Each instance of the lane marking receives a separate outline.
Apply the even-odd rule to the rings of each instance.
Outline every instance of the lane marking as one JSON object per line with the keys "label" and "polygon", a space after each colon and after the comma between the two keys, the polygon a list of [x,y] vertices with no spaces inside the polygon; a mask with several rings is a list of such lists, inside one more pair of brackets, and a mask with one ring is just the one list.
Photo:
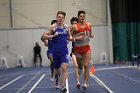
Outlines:
{"label": "lane marking", "polygon": [[140,81],[138,80],[136,80],[128,76],[127,76],[115,71],[110,71],[113,73],[117,75],[126,79],[130,81],[132,81],[138,84],[140,84]]}
{"label": "lane marking", "polygon": [[25,75],[23,76],[27,75],[36,74],[35,72],[33,73],[27,74],[21,73],[9,74],[5,75],[1,75],[0,78],[3,77],[10,76],[21,75]]}
{"label": "lane marking", "polygon": [[69,93],[69,88],[68,81],[68,77],[67,75],[66,81],[66,85],[67,93]]}
{"label": "lane marking", "polygon": [[[56,89],[56,86],[52,85],[53,86],[41,87],[36,87],[36,89],[46,89],[44,90],[49,89]],[[10,88],[11,92],[13,90],[19,90],[21,88]],[[100,84],[96,84],[94,85],[90,85],[90,87],[100,86],[98,85]],[[6,91],[4,90],[8,91],[7,90],[9,91],[9,89],[5,89],[7,88],[3,89],[2,90]],[[71,87],[75,87],[75,85],[70,85]],[[24,88],[25,90],[29,90],[29,88]]]}
{"label": "lane marking", "polygon": [[32,81],[42,72],[38,72],[35,76],[32,77],[34,78],[32,78],[21,88],[15,93],[17,93],[21,92],[30,82],[31,84],[31,80]]}
{"label": "lane marking", "polygon": [[31,93],[33,90],[44,77],[45,75],[44,73],[41,77],[35,84],[28,92],[29,93]]}
{"label": "lane marking", "polygon": [[101,68],[95,69],[95,71],[99,71],[106,70],[118,69],[125,68],[134,68],[136,67],[128,66],[123,66],[119,67],[111,67]]}
{"label": "lane marking", "polygon": [[0,77],[12,76],[18,75],[22,73],[14,73],[16,74],[12,74],[2,75]]}
{"label": "lane marking", "polygon": [[105,85],[102,81],[90,72],[90,76],[102,87],[109,93],[114,93],[110,88]]}
{"label": "lane marking", "polygon": [[0,86],[0,90],[14,82],[24,76],[22,75],[20,76],[8,83],[1,87]]}

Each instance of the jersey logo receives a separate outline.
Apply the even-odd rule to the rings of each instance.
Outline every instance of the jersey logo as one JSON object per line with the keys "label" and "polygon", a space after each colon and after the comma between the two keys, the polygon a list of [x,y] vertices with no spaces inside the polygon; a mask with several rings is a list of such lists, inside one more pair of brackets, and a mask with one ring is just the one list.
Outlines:
{"label": "jersey logo", "polygon": [[89,36],[90,34],[90,32],[89,31],[85,31],[80,34],[84,36]]}
{"label": "jersey logo", "polygon": [[64,27],[63,31],[58,32],[58,34],[67,34],[67,31]]}

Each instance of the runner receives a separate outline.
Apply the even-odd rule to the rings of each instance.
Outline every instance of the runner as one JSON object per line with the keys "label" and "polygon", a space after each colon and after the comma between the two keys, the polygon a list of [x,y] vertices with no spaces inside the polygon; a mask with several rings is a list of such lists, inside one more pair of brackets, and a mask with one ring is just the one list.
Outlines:
{"label": "runner", "polygon": [[[54,67],[53,62],[52,49],[52,40],[43,41],[42,39],[43,35],[42,35],[41,39],[44,43],[44,45],[48,47],[47,53],[46,53],[48,58],[50,61],[50,65],[51,73],[50,80],[53,81],[54,81]],[[51,25],[52,25],[56,24],[57,20],[52,20]],[[44,32],[44,34],[45,34],[45,33]]]}
{"label": "runner", "polygon": [[79,23],[76,24],[72,26],[70,30],[72,34],[74,32],[77,34],[73,37],[75,37],[75,44],[74,51],[76,55],[80,55],[79,54],[81,55],[84,66],[84,71],[85,69],[84,74],[84,78],[83,89],[86,90],[87,88],[89,76],[89,67],[91,56],[91,50],[89,45],[90,39],[88,38],[93,38],[93,34],[91,32],[91,25],[90,23],[86,23],[85,20],[85,13],[86,15],[85,11],[78,11],[78,15]]}
{"label": "runner", "polygon": [[[76,86],[79,90],[80,89],[80,85],[79,76],[81,73],[83,69],[83,65],[82,61],[81,56],[77,56],[79,55],[75,56],[74,49],[74,42],[72,42],[72,48],[70,56],[72,57],[72,60],[74,65],[75,73],[75,77],[77,82]],[[71,25],[74,25],[78,23],[79,21],[77,17],[72,17],[70,21],[71,21]],[[77,33],[72,33],[72,37],[73,36]]]}
{"label": "runner", "polygon": [[57,89],[58,87],[59,83],[60,71],[61,73],[61,86],[60,91],[61,93],[65,93],[67,90],[65,86],[66,84],[67,73],[68,57],[67,39],[68,37],[68,39],[72,39],[72,38],[70,34],[68,25],[64,24],[63,21],[64,23],[66,13],[62,11],[58,11],[56,18],[57,22],[55,25],[51,25],[48,29],[48,32],[45,33],[43,37],[44,40],[52,39],[52,42],[53,46],[52,44],[53,55],[53,59],[55,71],[55,75],[56,83]]}

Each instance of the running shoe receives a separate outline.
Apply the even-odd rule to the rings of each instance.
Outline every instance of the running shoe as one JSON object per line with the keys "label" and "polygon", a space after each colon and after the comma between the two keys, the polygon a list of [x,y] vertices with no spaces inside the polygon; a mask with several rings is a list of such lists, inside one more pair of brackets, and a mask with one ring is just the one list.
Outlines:
{"label": "running shoe", "polygon": [[66,93],[67,91],[68,90],[64,87],[63,86],[60,90],[60,93]]}
{"label": "running shoe", "polygon": [[80,83],[77,83],[76,85],[77,89],[80,89]]}
{"label": "running shoe", "polygon": [[60,88],[59,84],[56,84],[55,88],[58,89]]}
{"label": "running shoe", "polygon": [[87,89],[87,85],[85,84],[83,84],[83,90],[86,90]]}
{"label": "running shoe", "polygon": [[50,78],[50,82],[51,80],[53,83],[54,79],[55,78]]}
{"label": "running shoe", "polygon": [[57,80],[56,81],[56,89],[59,89],[59,84]]}

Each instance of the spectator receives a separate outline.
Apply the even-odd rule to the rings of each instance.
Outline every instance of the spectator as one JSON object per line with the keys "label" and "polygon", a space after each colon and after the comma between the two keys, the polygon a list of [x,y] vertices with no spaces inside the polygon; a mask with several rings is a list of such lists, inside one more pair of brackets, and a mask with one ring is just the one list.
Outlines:
{"label": "spectator", "polygon": [[37,57],[39,57],[40,61],[40,67],[42,67],[42,59],[41,52],[41,48],[38,43],[39,42],[36,42],[34,48],[34,64],[36,68],[37,62]]}

